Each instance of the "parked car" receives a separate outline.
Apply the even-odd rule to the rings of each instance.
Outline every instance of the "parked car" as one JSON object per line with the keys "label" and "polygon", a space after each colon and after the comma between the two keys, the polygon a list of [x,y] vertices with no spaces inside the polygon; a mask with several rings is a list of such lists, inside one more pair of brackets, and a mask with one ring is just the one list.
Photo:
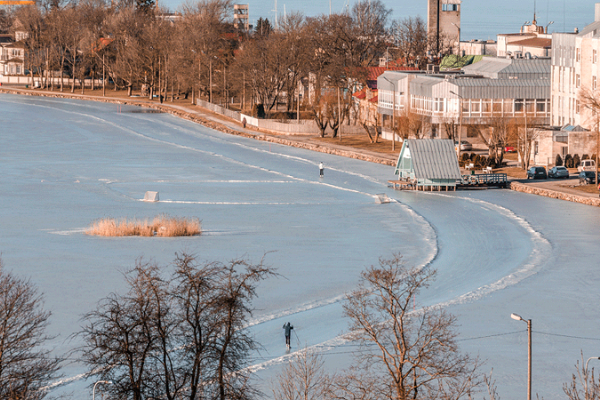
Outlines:
{"label": "parked car", "polygon": [[583,159],[578,167],[578,171],[595,171],[596,169],[595,161],[591,159],[585,159],[584,161]]}
{"label": "parked car", "polygon": [[539,167],[531,167],[527,172],[527,179],[547,179],[547,173],[545,167],[537,166]]}
{"label": "parked car", "polygon": [[553,178],[562,178],[566,179],[569,178],[569,172],[567,168],[563,166],[553,166],[548,172],[548,177]]}
{"label": "parked car", "polygon": [[578,176],[579,178],[579,183],[580,185],[587,184],[592,184],[596,182],[596,175],[595,171],[581,171]]}
{"label": "parked car", "polygon": [[516,151],[515,147],[511,146],[505,146],[505,153],[515,153]]}
{"label": "parked car", "polygon": [[[472,146],[471,143],[465,140],[461,140],[460,150],[463,151],[470,151],[472,150]],[[455,141],[455,150],[459,149],[458,148],[458,143],[459,142]]]}

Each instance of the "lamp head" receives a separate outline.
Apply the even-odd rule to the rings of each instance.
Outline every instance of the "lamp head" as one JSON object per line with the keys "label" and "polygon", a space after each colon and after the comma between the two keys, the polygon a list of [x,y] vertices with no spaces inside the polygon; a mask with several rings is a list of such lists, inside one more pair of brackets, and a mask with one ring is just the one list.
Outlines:
{"label": "lamp head", "polygon": [[523,318],[517,314],[513,313],[512,312],[511,317],[512,319],[517,320],[523,320]]}

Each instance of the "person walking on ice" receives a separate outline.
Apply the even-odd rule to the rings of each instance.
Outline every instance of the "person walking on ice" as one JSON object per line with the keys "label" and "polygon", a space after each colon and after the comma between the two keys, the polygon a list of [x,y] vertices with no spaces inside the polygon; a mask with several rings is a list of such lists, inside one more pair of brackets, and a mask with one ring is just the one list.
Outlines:
{"label": "person walking on ice", "polygon": [[284,330],[287,350],[290,350],[290,343],[291,331],[293,328],[293,326],[288,322],[282,326]]}
{"label": "person walking on ice", "polygon": [[319,167],[320,174],[320,178],[323,178],[324,174],[324,167],[322,162],[320,162]]}

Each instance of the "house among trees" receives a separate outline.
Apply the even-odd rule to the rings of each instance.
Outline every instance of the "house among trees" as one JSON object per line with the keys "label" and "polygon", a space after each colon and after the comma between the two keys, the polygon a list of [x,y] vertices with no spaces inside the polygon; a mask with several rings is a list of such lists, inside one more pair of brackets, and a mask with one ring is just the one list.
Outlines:
{"label": "house among trees", "polygon": [[398,175],[400,180],[411,182],[414,184],[415,189],[430,190],[439,190],[443,187],[447,190],[450,188],[456,188],[457,181],[461,179],[460,169],[452,141],[447,139],[407,139],[404,142],[396,164],[395,174]]}
{"label": "house among trees", "polygon": [[15,41],[15,36],[8,34],[2,34],[0,37],[0,75],[25,75],[24,58],[24,45],[19,41]]}

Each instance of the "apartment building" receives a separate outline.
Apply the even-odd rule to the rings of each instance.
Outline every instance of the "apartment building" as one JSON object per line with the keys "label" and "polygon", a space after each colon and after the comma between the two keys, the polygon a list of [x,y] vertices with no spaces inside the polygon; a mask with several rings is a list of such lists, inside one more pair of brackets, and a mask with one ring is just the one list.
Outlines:
{"label": "apartment building", "polygon": [[599,67],[600,37],[600,3],[596,3],[595,8],[595,21],[579,32],[567,33],[554,33],[552,38],[553,42],[552,55],[552,125],[560,126],[567,125],[581,126],[587,129],[595,129],[593,116],[590,110],[582,106],[579,98],[582,91],[587,90],[595,93],[598,88]]}

